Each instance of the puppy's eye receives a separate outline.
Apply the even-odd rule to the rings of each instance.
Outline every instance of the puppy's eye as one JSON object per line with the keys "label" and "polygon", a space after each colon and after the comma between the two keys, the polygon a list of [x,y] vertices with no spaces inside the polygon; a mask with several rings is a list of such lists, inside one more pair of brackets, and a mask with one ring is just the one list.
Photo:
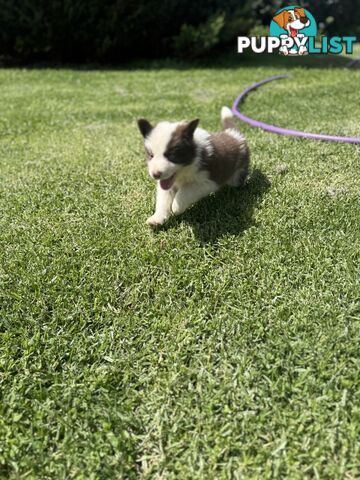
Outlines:
{"label": "puppy's eye", "polygon": [[154,155],[153,154],[150,150],[146,149],[146,153],[150,160],[151,159],[152,159]]}
{"label": "puppy's eye", "polygon": [[152,159],[154,156],[152,152],[148,152],[150,153],[148,154],[150,159]]}

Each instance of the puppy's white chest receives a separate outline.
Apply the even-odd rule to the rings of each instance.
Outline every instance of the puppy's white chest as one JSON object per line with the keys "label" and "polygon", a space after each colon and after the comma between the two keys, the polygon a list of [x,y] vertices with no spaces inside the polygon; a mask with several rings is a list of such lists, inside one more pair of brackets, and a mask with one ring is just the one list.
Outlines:
{"label": "puppy's white chest", "polygon": [[175,182],[175,187],[180,188],[188,184],[202,182],[203,180],[204,172],[197,171],[197,167],[196,169],[192,164],[191,166],[183,168],[177,174]]}

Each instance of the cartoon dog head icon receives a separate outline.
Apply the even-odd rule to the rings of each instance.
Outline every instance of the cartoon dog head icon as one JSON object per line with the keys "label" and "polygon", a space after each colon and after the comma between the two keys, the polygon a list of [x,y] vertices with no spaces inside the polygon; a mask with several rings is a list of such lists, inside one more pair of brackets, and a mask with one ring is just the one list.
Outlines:
{"label": "cartoon dog head icon", "polygon": [[298,36],[298,31],[310,25],[310,21],[306,15],[304,8],[290,8],[282,11],[273,17],[273,21],[275,21],[281,28],[285,29],[288,33],[289,37],[294,37]]}

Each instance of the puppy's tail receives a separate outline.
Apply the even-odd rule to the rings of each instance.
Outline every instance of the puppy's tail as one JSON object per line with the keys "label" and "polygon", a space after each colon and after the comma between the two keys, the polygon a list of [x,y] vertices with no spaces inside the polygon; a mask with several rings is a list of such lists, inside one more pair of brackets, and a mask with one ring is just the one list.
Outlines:
{"label": "puppy's tail", "polygon": [[234,121],[234,117],[229,107],[223,106],[221,110],[221,119],[222,125],[224,130],[229,129],[233,129],[238,130],[238,129]]}

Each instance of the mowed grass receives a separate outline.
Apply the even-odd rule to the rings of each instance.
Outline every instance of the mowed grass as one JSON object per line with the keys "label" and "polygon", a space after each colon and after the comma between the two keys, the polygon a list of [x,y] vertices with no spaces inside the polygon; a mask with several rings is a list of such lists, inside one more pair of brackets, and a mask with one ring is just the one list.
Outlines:
{"label": "mowed grass", "polygon": [[252,172],[244,189],[227,189],[205,199],[155,233],[144,222],[154,210],[154,184],[145,170],[142,142],[135,121],[140,115],[155,121],[200,118],[203,129],[218,130],[220,106],[230,104],[246,86],[270,75],[290,71],[292,78],[264,86],[249,96],[241,111],[256,118],[283,126],[331,134],[360,136],[360,71],[333,67],[321,68],[321,59],[309,67],[277,65],[275,55],[264,66],[253,61],[194,68],[150,64],[148,68],[124,70],[14,69],[0,71],[1,105],[0,128],[0,305],[1,327],[0,479],[355,479],[360,477],[360,358],[359,285],[360,146],[312,141],[276,136],[239,123],[251,148]]}

